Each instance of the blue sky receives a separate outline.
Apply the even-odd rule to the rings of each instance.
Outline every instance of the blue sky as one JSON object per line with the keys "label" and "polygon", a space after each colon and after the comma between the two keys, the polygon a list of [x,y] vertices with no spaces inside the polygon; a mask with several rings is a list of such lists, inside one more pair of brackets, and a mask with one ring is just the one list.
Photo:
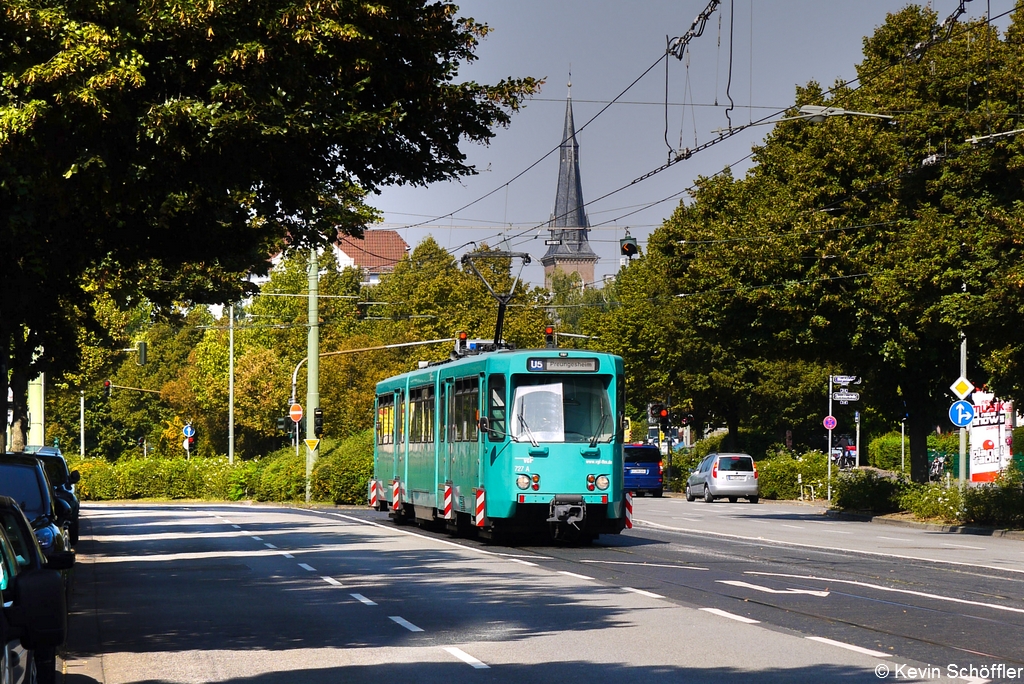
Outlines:
{"label": "blue sky", "polygon": [[[666,36],[682,36],[709,0],[464,0],[459,14],[473,17],[494,29],[478,48],[478,60],[461,70],[462,78],[491,83],[508,76],[546,77],[544,88],[488,146],[464,143],[463,149],[481,173],[460,181],[420,187],[391,187],[369,200],[385,217],[380,227],[395,228],[413,247],[428,235],[452,250],[472,241],[499,244],[505,234],[512,249],[531,253],[535,261],[523,274],[530,283],[542,284],[543,228],[553,209],[558,160],[555,154],[543,157],[560,143],[571,64],[574,117],[578,130],[665,53]],[[692,40],[688,61],[670,60],[668,76],[668,140],[674,148],[708,142],[728,123],[725,112],[731,95],[734,106],[730,114],[734,126],[754,121],[792,104],[796,87],[814,79],[826,87],[854,77],[865,37],[907,3],[887,0],[724,0],[707,24],[703,35]],[[578,134],[584,196],[593,230],[590,241],[601,259],[596,268],[598,279],[619,269],[618,241],[627,227],[643,246],[649,233],[670,215],[693,180],[732,165],[739,175],[749,166],[742,160],[771,127],[758,125],[645,180],[599,200],[666,162],[666,72],[662,62]],[[1013,0],[976,0],[965,3],[968,18],[982,17],[990,5],[993,17],[1013,9]],[[942,19],[957,9],[961,0],[935,0],[930,3]],[[511,179],[542,158],[530,171],[510,184]],[[730,23],[732,39],[730,84]]]}

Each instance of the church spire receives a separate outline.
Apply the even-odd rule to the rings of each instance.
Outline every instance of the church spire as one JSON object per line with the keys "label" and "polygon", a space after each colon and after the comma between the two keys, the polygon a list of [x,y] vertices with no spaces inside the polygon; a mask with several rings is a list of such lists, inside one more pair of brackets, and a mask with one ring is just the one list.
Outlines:
{"label": "church spire", "polygon": [[579,145],[576,138],[571,97],[571,81],[570,77],[562,140],[559,150],[559,169],[554,210],[549,226],[552,241],[558,240],[558,244],[551,244],[541,261],[545,268],[545,284],[550,287],[551,274],[557,267],[568,273],[578,272],[585,285],[593,282],[594,266],[598,258],[589,245],[589,221],[585,211],[579,163]]}

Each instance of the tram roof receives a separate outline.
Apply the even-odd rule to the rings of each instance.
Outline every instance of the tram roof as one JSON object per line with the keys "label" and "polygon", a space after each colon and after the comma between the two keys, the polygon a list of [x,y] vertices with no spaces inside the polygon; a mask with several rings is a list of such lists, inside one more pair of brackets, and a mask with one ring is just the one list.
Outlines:
{"label": "tram roof", "polygon": [[[607,352],[600,352],[588,350],[548,348],[535,348],[533,349],[505,349],[466,355],[456,359],[434,363],[424,368],[419,368],[387,378],[377,383],[378,388],[383,385],[401,384],[404,380],[426,376],[434,377],[446,371],[471,366],[484,365],[489,361],[494,360],[500,357],[505,358],[521,356],[536,358],[597,358],[606,359],[614,364],[614,360],[621,358]],[[608,371],[604,370],[597,374],[603,374]]]}

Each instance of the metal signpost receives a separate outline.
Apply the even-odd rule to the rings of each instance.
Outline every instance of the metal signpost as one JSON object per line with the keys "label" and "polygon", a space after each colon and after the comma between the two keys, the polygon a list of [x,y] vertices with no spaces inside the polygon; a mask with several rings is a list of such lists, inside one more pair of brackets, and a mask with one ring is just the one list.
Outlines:
{"label": "metal signpost", "polygon": [[289,409],[289,416],[294,423],[295,437],[296,456],[299,456],[299,424],[303,416],[303,410],[301,405],[297,403],[292,403]]}
{"label": "metal signpost", "polygon": [[[960,401],[964,401],[974,391],[975,387],[966,377],[966,357],[967,345],[966,338],[963,338],[961,345],[960,376],[950,388]],[[969,423],[960,426],[960,456],[958,468],[958,476],[961,486],[965,485],[967,481],[967,427]],[[971,408],[973,420],[973,406]],[[951,420],[952,418],[952,407],[951,409]]]}
{"label": "metal signpost", "polygon": [[195,434],[195,430],[189,422],[182,428],[182,433],[185,438],[183,442],[183,447],[186,452],[186,459],[188,460],[190,456],[190,440]]}
{"label": "metal signpost", "polygon": [[831,469],[832,460],[831,453],[832,435],[832,431],[838,425],[835,417],[831,415],[832,406],[831,403],[831,377],[830,380],[829,414],[823,421],[823,426],[828,430],[828,445],[826,454],[827,460],[827,478],[828,482],[827,497],[827,501],[831,500]]}

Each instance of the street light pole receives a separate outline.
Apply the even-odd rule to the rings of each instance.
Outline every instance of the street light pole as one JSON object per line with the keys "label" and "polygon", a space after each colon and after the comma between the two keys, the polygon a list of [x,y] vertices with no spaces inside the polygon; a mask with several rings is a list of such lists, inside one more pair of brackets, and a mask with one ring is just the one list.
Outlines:
{"label": "street light pole", "polygon": [[[316,247],[310,249],[308,272],[308,309],[307,366],[306,425],[306,439],[315,439],[314,413],[319,406],[319,339],[318,287],[319,267]],[[307,447],[306,462],[306,475],[305,502],[309,505],[311,497],[310,485],[315,453]]]}
{"label": "street light pole", "polygon": [[[958,477],[961,488],[967,483],[967,464],[966,460],[967,444],[967,427],[960,427],[959,454]],[[960,367],[960,377],[966,378],[967,368],[967,339],[964,335],[961,342]]]}
{"label": "street light pole", "polygon": [[[832,429],[831,426],[828,430],[826,453],[827,463],[827,500],[831,502],[831,487],[832,465]],[[833,408],[832,404],[833,384],[833,377],[830,370],[829,381],[828,402],[829,406],[828,411],[828,416],[831,417]]]}
{"label": "street light pole", "polygon": [[229,306],[229,381],[228,442],[228,453],[229,465],[233,465],[235,446],[234,421],[234,309],[233,304]]}

